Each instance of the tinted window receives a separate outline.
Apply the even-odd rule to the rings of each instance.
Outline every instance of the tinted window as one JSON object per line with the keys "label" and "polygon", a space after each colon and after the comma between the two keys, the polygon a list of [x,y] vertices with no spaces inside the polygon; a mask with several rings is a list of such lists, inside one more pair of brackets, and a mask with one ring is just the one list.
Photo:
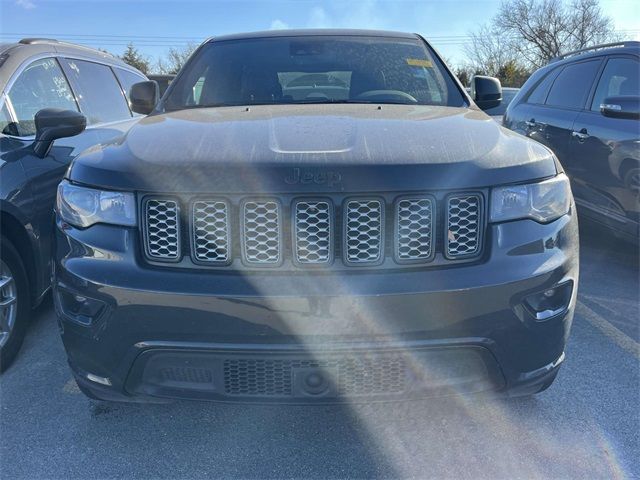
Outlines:
{"label": "tinted window", "polygon": [[131,114],[122,91],[111,68],[103,64],[73,59],[62,59],[61,62],[66,73],[73,85],[79,100],[81,111],[87,116],[88,124],[104,123],[131,118]]}
{"label": "tinted window", "polygon": [[553,84],[546,101],[546,105],[569,108],[582,108],[589,92],[600,64],[599,60],[574,64],[566,66],[560,73]]}
{"label": "tinted window", "polygon": [[168,110],[189,107],[264,104],[352,102],[359,103],[395,103],[464,106],[464,100],[450,76],[422,42],[416,39],[365,37],[300,36],[295,37],[266,38],[213,42],[205,45],[187,65],[178,79],[165,103]]}
{"label": "tinted window", "polygon": [[[130,71],[118,68],[114,68],[115,72],[128,100],[129,93],[132,85],[139,82],[146,81],[146,78]],[[134,116],[139,116],[142,114],[133,113]]]}
{"label": "tinted window", "polygon": [[599,111],[604,99],[609,96],[628,95],[640,96],[639,73],[640,67],[637,61],[626,58],[613,58],[608,61],[598,84],[591,106],[591,110]]}
{"label": "tinted window", "polygon": [[539,82],[534,88],[532,92],[528,95],[527,103],[538,104],[544,104],[545,101],[550,88],[554,81],[559,71],[557,68],[547,74],[542,81]]}
{"label": "tinted window", "polygon": [[6,133],[21,136],[33,135],[35,132],[34,115],[43,108],[56,108],[78,110],[75,100],[63,73],[55,59],[48,58],[35,61],[28,66],[19,76],[9,91],[8,96],[15,113],[17,122],[10,125],[10,131],[7,131],[7,126],[2,130]]}

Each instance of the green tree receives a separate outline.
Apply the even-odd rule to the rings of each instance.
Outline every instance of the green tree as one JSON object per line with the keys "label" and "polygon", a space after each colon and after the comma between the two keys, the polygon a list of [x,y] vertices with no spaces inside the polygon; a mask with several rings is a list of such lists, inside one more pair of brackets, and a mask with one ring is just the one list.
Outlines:
{"label": "green tree", "polygon": [[145,75],[149,73],[150,69],[150,61],[146,57],[142,55],[136,47],[131,43],[129,43],[125,51],[121,57],[120,57],[123,61],[144,73]]}
{"label": "green tree", "polygon": [[509,61],[500,68],[496,75],[500,80],[503,87],[521,87],[531,73],[528,70],[516,61]]}

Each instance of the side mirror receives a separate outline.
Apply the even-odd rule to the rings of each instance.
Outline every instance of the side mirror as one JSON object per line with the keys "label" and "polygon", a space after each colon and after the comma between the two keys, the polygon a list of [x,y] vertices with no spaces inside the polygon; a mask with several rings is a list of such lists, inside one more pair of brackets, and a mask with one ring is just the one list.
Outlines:
{"label": "side mirror", "polygon": [[159,87],[157,81],[144,81],[132,85],[129,94],[129,99],[132,111],[146,115],[152,112],[159,100]]}
{"label": "side mirror", "polygon": [[613,96],[605,98],[600,106],[600,110],[601,114],[607,117],[625,119],[640,119],[640,96]]}
{"label": "side mirror", "polygon": [[480,109],[485,110],[498,106],[502,100],[502,90],[500,82],[497,78],[485,76],[481,76],[475,75],[471,81],[471,90],[470,95]]}
{"label": "side mirror", "polygon": [[42,159],[47,156],[55,139],[74,136],[84,131],[86,127],[86,117],[77,111],[52,108],[46,108],[37,112],[34,117],[36,132],[35,139],[33,145],[34,152]]}

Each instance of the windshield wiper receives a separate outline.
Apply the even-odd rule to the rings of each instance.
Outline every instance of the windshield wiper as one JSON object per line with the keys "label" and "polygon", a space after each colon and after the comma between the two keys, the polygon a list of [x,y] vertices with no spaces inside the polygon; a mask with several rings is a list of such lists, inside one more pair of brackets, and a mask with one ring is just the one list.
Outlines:
{"label": "windshield wiper", "polygon": [[288,102],[270,102],[242,103],[216,103],[196,105],[185,105],[175,108],[166,109],[170,111],[204,108],[238,107],[264,106],[266,105],[275,106],[298,105],[329,104],[375,104],[382,105],[386,104],[395,105],[418,105],[414,103],[385,101],[358,100],[352,99],[304,99]]}

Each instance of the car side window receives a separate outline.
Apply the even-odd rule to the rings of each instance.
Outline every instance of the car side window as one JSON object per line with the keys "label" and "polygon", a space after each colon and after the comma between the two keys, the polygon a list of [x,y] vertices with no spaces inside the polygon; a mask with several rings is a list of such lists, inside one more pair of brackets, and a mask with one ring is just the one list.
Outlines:
{"label": "car side window", "polygon": [[0,131],[5,134],[15,135],[15,134],[11,127],[15,128],[14,126],[10,125],[12,122],[11,116],[7,105],[5,100],[2,106],[0,114]]}
{"label": "car side window", "polygon": [[554,82],[548,95],[545,104],[551,106],[566,108],[579,109],[583,107],[592,85],[600,65],[600,59],[567,65],[559,74]]}
{"label": "car side window", "polygon": [[16,116],[16,121],[3,126],[3,133],[18,136],[27,136],[35,134],[34,115],[43,108],[58,108],[78,111],[78,107],[65,77],[57,61],[53,58],[46,58],[35,61],[28,65],[17,78],[11,87],[7,96],[12,106]]}
{"label": "car side window", "polygon": [[557,68],[549,72],[548,72],[544,79],[537,84],[529,95],[527,99],[527,103],[536,104],[544,104],[545,101],[550,88],[554,81],[559,71]]}
{"label": "car side window", "polygon": [[[142,82],[148,80],[142,76],[127,70],[115,67],[114,70],[122,88],[123,89],[128,102],[129,95],[131,87],[136,83]],[[133,116],[141,116],[143,115],[133,112],[132,111]]]}
{"label": "car side window", "polygon": [[640,95],[639,72],[640,66],[638,61],[628,58],[611,58],[607,63],[600,78],[591,106],[591,111],[599,111],[600,107],[606,97],[615,96],[635,95],[636,96]]}
{"label": "car side window", "polygon": [[131,113],[126,100],[114,73],[109,66],[93,62],[75,59],[66,59],[60,59],[64,70],[70,80],[77,95],[81,110],[86,116],[88,125],[118,121],[131,118]]}

